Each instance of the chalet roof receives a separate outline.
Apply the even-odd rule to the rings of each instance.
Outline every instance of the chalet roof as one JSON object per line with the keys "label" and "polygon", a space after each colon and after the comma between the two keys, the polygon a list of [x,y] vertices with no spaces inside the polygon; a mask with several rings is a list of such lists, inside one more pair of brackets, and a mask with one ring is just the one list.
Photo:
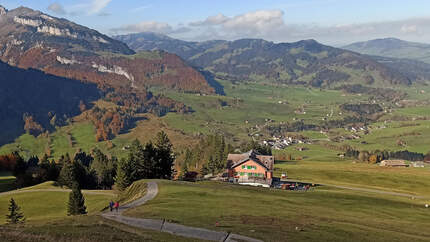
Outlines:
{"label": "chalet roof", "polygon": [[233,168],[238,166],[243,163],[249,160],[252,160],[258,163],[262,166],[268,170],[273,170],[274,162],[274,157],[272,156],[262,155],[258,153],[258,152],[254,150],[249,150],[251,151],[241,154],[229,154],[227,160],[229,164],[230,162],[230,167],[228,168]]}

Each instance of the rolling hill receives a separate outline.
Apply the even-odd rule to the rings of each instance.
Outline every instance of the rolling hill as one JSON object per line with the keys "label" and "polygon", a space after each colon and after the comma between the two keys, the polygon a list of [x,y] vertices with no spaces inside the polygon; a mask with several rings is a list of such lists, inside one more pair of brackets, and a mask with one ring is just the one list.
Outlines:
{"label": "rolling hill", "polygon": [[385,38],[383,39],[378,39],[361,42],[354,43],[343,47],[345,49],[353,51],[364,54],[371,55],[387,57],[398,58],[405,58],[430,63],[430,44],[419,43],[413,42],[404,41],[399,39],[393,38]]}
{"label": "rolling hill", "polygon": [[370,58],[353,52],[320,44],[314,40],[305,40],[293,43],[275,43],[259,39],[243,39],[232,41],[189,42],[173,39],[159,34],[144,33],[112,37],[124,42],[136,50],[164,50],[177,54],[186,60],[189,64],[213,73],[217,78],[238,81],[255,81],[262,82],[266,81],[289,84],[298,84],[330,88],[345,84],[360,84],[371,86],[408,85],[413,81],[409,77]]}

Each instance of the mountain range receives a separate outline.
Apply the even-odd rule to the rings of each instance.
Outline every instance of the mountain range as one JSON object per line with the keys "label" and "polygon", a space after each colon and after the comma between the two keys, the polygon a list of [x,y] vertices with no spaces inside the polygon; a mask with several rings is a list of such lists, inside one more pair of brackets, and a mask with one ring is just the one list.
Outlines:
{"label": "mountain range", "polygon": [[[201,42],[189,42],[154,33],[142,33],[110,37],[89,28],[27,8],[21,7],[9,11],[0,6],[0,69],[2,76],[0,80],[0,106],[6,108],[1,110],[0,124],[10,132],[0,139],[1,144],[10,141],[25,131],[39,133],[52,129],[56,126],[92,107],[92,103],[100,99],[115,104],[109,108],[95,108],[87,113],[87,117],[97,129],[97,140],[107,140],[119,134],[130,125],[139,113],[150,112],[161,116],[169,112],[191,113],[192,109],[182,103],[160,95],[154,95],[148,90],[156,86],[175,91],[202,94],[224,94],[219,79],[233,82],[252,82],[299,85],[333,89],[359,86],[361,90],[409,85],[414,82],[430,79],[430,64],[414,60],[364,55],[352,51],[324,45],[314,40],[304,40],[292,43],[276,43],[260,39],[242,39],[234,41],[217,40]],[[62,86],[70,90],[60,90]]]}
{"label": "mountain range", "polygon": [[211,72],[218,78],[239,81],[265,81],[292,84],[301,84],[319,87],[334,87],[346,84],[360,84],[369,86],[408,85],[415,80],[406,74],[384,65],[369,57],[350,51],[323,45],[314,40],[307,40],[291,43],[275,43],[259,39],[242,39],[234,41],[226,41],[220,40],[201,42],[190,42],[174,39],[163,35],[151,33],[140,33],[120,36],[114,36],[113,38],[124,42],[136,51],[149,50],[161,50],[177,54],[193,66]]}
{"label": "mountain range", "polygon": [[430,64],[430,44],[419,43],[406,41],[394,38],[385,38],[383,39],[378,39],[361,42],[354,43],[343,47],[345,49],[368,55],[388,57],[397,58],[404,58],[419,61],[425,62]]}

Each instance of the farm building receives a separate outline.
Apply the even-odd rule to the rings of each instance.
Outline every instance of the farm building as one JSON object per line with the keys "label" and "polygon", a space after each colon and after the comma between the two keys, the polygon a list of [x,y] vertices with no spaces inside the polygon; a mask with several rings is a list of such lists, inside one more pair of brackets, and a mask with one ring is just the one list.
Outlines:
{"label": "farm building", "polygon": [[235,182],[242,184],[256,185],[269,186],[271,185],[273,176],[274,158],[273,156],[262,155],[252,149],[251,151],[241,154],[229,154],[227,160],[227,164],[229,179]]}
{"label": "farm building", "polygon": [[380,166],[389,167],[408,167],[408,166],[404,160],[384,160],[380,162]]}

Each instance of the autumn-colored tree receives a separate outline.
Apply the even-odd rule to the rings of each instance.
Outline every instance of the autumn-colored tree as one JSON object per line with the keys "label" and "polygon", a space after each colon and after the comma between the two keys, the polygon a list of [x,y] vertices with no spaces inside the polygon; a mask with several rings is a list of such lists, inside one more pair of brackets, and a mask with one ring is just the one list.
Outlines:
{"label": "autumn-colored tree", "polygon": [[379,159],[377,155],[375,154],[374,154],[370,156],[369,159],[368,158],[370,164],[374,164],[380,161],[379,160]]}

